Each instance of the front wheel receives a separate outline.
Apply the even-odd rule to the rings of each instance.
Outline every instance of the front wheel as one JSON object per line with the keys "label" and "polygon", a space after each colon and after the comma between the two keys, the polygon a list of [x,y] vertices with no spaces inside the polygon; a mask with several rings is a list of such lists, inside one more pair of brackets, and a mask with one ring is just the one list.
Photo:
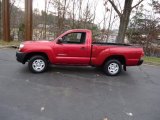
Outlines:
{"label": "front wheel", "polygon": [[109,60],[105,63],[104,67],[104,71],[107,75],[111,76],[115,76],[119,74],[120,73],[122,69],[122,65],[121,64],[118,60],[114,59],[110,60]]}
{"label": "front wheel", "polygon": [[46,59],[47,58],[45,58],[42,56],[35,56],[31,57],[31,58],[28,63],[29,70],[34,73],[41,73],[45,71],[47,69],[48,63]]}

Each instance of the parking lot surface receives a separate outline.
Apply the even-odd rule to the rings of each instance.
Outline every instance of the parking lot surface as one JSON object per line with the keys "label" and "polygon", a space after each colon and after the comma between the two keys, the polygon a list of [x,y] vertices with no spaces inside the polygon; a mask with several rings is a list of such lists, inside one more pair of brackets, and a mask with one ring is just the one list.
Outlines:
{"label": "parking lot surface", "polygon": [[44,73],[40,74],[34,74],[29,72],[27,65],[23,65],[17,62],[15,56],[16,49],[0,49],[0,120],[160,120],[160,66],[141,65],[143,66],[131,67],[127,68],[127,72],[123,72],[118,76],[114,77],[110,77],[105,75],[100,71],[94,68],[90,67],[80,67],[54,66],[50,67],[48,71]]}

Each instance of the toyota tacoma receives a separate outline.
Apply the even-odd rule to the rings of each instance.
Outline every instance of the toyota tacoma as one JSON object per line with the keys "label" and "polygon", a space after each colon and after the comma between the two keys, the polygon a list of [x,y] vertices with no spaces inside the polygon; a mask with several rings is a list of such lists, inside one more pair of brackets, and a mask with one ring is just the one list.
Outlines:
{"label": "toyota tacoma", "polygon": [[36,73],[40,73],[44,72],[47,68],[49,64],[60,65],[64,65],[85,66],[90,66],[102,68],[104,72],[108,75],[113,76],[118,75],[122,70],[122,69],[126,71],[126,66],[137,66],[142,64],[143,63],[143,59],[142,59],[144,55],[143,48],[137,47],[131,45],[114,43],[107,43],[93,42],[92,39],[92,33],[90,30],[84,29],[74,29],[65,32],[55,39],[49,41],[45,40],[41,41],[27,41],[20,44],[19,51],[17,51],[16,55],[17,61],[18,61],[24,64],[28,61],[28,67],[31,72]]}

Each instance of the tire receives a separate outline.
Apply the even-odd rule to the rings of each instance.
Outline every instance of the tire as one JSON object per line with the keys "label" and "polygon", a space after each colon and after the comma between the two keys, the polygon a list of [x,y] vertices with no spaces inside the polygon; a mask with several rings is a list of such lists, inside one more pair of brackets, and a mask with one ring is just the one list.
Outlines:
{"label": "tire", "polygon": [[119,61],[115,59],[110,59],[112,60],[109,60],[105,63],[104,68],[105,75],[106,74],[110,76],[115,76],[119,74],[120,73],[122,69],[122,65],[121,65],[120,61]]}
{"label": "tire", "polygon": [[31,57],[28,63],[28,67],[31,72],[36,73],[40,73],[44,72],[47,68],[48,66],[48,62],[46,58],[42,56],[37,56],[39,55]]}

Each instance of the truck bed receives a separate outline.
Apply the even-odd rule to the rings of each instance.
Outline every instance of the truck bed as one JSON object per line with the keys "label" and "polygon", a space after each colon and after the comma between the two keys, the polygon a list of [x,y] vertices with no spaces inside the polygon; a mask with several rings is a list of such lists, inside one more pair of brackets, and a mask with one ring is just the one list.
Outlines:
{"label": "truck bed", "polygon": [[133,46],[129,44],[116,43],[109,43],[105,42],[107,43],[103,42],[94,42],[91,44],[95,45],[93,44],[100,45],[110,45],[123,46]]}

